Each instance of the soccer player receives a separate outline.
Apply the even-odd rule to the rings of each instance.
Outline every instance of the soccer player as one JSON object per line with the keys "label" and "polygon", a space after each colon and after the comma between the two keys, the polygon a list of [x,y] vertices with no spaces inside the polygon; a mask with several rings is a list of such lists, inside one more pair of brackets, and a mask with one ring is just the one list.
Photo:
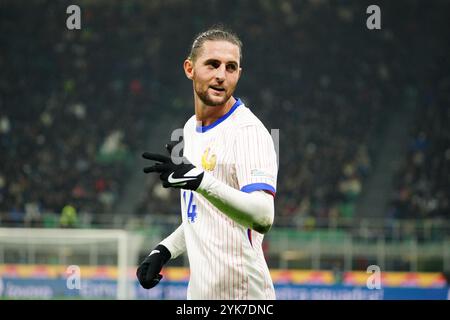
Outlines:
{"label": "soccer player", "polygon": [[[262,123],[241,100],[232,96],[241,75],[242,43],[235,34],[220,28],[212,28],[198,35],[192,45],[190,55],[184,62],[184,70],[188,79],[192,80],[194,97],[195,113],[186,123],[183,130],[184,144],[183,159],[145,152],[142,157],[154,161],[152,166],[144,168],[145,173],[155,172],[159,174],[164,187],[181,188],[182,223],[172,234],[158,244],[138,268],[137,276],[142,286],[147,289],[157,285],[162,277],[160,271],[167,261],[187,251],[190,267],[190,279],[187,294],[187,299],[275,299],[274,288],[262,249],[263,236],[271,227],[274,217],[274,199],[276,190],[277,170],[276,154],[272,138]],[[173,148],[166,146],[171,153]]]}

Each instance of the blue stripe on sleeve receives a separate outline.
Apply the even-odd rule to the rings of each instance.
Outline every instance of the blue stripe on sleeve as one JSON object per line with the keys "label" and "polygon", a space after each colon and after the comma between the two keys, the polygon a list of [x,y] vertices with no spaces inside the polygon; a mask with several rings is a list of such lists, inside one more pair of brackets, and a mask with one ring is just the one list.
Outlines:
{"label": "blue stripe on sleeve", "polygon": [[249,184],[241,188],[241,191],[248,193],[255,191],[263,190],[267,190],[270,191],[275,194],[276,192],[274,187],[268,184],[264,183],[251,183],[253,184]]}

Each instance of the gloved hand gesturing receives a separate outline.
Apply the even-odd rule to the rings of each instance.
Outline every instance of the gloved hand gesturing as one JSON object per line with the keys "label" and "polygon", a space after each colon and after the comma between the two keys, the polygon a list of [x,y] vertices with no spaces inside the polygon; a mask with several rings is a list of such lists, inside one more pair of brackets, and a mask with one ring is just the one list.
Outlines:
{"label": "gloved hand gesturing", "polygon": [[[160,179],[162,180],[164,189],[169,187],[186,189],[195,191],[199,187],[204,175],[204,171],[191,164],[185,157],[181,158],[181,163],[177,164],[172,161],[171,157],[152,153],[145,152],[142,156],[146,159],[158,162],[152,166],[143,168],[143,172],[148,173],[155,172],[160,174]],[[173,146],[171,145],[166,145],[166,147],[170,153]]]}
{"label": "gloved hand gesturing", "polygon": [[170,260],[171,256],[170,251],[164,246],[160,244],[147,256],[137,269],[136,274],[138,279],[140,283],[143,288],[148,289],[152,288],[158,284],[163,277],[160,273],[162,268],[165,263]]}

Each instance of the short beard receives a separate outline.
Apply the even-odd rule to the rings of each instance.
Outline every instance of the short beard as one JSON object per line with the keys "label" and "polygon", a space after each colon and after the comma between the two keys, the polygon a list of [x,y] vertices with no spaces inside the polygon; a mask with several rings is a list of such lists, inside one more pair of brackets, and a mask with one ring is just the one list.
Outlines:
{"label": "short beard", "polygon": [[215,101],[211,100],[207,92],[200,92],[196,90],[195,89],[196,93],[200,99],[205,105],[214,107],[217,106],[223,105],[230,99],[231,95],[231,93],[229,96],[227,95],[224,97],[222,101]]}

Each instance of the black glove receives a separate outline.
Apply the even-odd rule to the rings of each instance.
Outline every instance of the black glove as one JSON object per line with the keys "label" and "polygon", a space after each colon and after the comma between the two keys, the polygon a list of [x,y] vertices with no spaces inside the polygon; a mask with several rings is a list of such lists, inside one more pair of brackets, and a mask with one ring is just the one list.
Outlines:
{"label": "black glove", "polygon": [[[143,168],[144,173],[156,172],[160,174],[160,178],[163,182],[163,187],[166,188],[172,187],[193,190],[195,191],[199,186],[204,176],[204,171],[194,166],[184,157],[181,158],[181,164],[175,164],[170,157],[162,155],[145,152],[142,156],[146,159],[160,162],[148,167]],[[167,149],[171,151],[170,146],[166,145]]]}
{"label": "black glove", "polygon": [[169,250],[163,245],[159,244],[144,260],[137,269],[136,274],[138,279],[140,283],[143,288],[148,289],[152,288],[159,283],[163,276],[159,273],[165,263],[170,260],[171,254]]}

